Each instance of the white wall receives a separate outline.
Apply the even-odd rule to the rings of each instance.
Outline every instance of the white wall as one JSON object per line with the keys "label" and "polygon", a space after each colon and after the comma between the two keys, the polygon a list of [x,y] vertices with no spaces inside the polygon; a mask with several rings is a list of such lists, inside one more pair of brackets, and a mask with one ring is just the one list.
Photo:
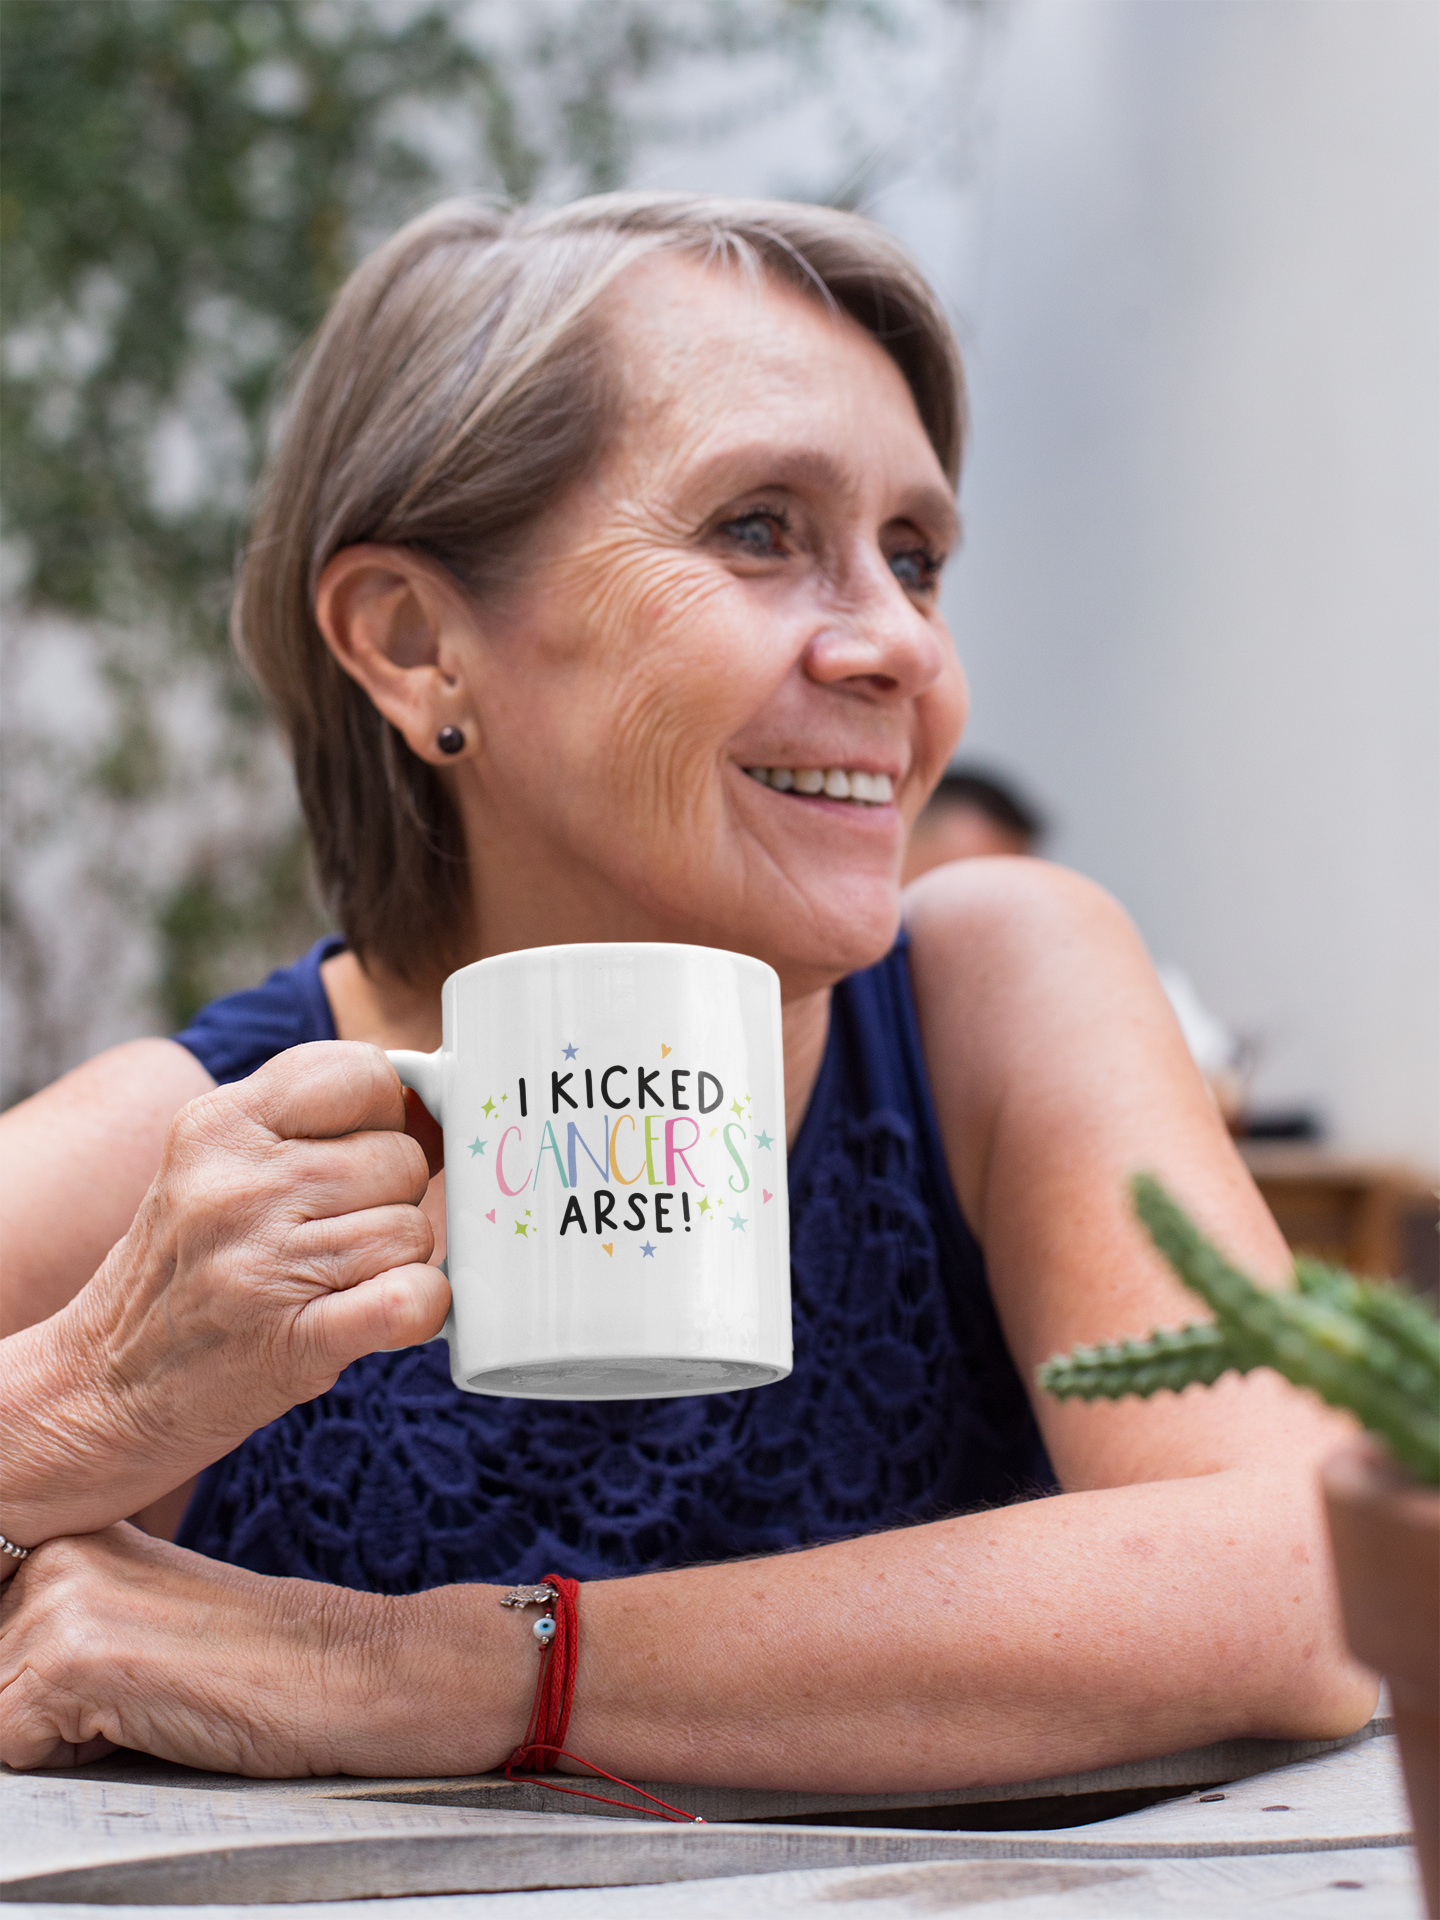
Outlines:
{"label": "white wall", "polygon": [[969,540],[949,608],[975,695],[967,752],[1020,773],[1059,821],[1053,854],[1103,880],[1130,907],[1157,957],[1185,967],[1212,1008],[1261,1044],[1256,1100],[1318,1105],[1341,1145],[1435,1163],[1440,1000],[1440,856],[1437,397],[1437,65],[1440,13],[1424,0],[1016,0],[994,52],[978,249],[958,290],[970,335],[976,435],[963,497]]}

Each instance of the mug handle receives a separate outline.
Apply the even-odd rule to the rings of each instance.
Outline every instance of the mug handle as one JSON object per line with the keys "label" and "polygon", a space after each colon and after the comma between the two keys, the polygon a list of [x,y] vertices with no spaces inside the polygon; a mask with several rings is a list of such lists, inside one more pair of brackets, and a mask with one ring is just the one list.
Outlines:
{"label": "mug handle", "polygon": [[[443,1048],[431,1054],[405,1050],[387,1050],[386,1056],[397,1072],[402,1084],[416,1092],[437,1124],[443,1126],[441,1061]],[[452,1295],[452,1302],[438,1338],[444,1338],[454,1351],[455,1315]],[[437,1264],[441,1273],[449,1280],[448,1255]]]}
{"label": "mug handle", "polygon": [[415,1091],[436,1123],[444,1127],[441,1062],[444,1048],[429,1054],[405,1050],[387,1050],[386,1056],[396,1071],[403,1085]]}

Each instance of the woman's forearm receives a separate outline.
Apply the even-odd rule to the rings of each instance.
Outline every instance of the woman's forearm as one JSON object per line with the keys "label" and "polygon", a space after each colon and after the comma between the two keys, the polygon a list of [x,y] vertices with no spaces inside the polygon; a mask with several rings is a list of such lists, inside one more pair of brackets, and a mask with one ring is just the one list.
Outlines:
{"label": "woman's forearm", "polygon": [[[566,1749],[623,1779],[828,1791],[898,1791],[994,1784],[1062,1775],[1239,1736],[1336,1738],[1360,1725],[1374,1706],[1374,1680],[1350,1661],[1340,1635],[1318,1504],[1304,1471],[1263,1475],[1238,1468],[1205,1476],[1067,1495],[772,1558],[591,1583],[580,1589],[580,1662]],[[340,1740],[345,1772],[449,1775],[496,1767],[520,1740],[536,1677],[535,1615],[500,1608],[501,1588],[463,1585],[376,1603],[381,1696]]]}
{"label": "woman's forearm", "polygon": [[[579,1671],[566,1748],[623,1779],[834,1791],[926,1790],[1057,1776],[1239,1736],[1336,1738],[1360,1725],[1374,1706],[1375,1683],[1343,1650],[1319,1512],[1306,1475],[1229,1472],[1064,1496],[774,1558],[591,1583],[581,1589]],[[533,1616],[500,1609],[501,1588],[462,1585],[389,1601],[371,1601],[381,1687],[362,1719],[335,1736],[345,1772],[447,1775],[495,1768],[520,1740],[536,1677]]]}
{"label": "woman's forearm", "polygon": [[[579,1674],[566,1748],[630,1780],[898,1792],[1054,1776],[1239,1735],[1336,1737],[1360,1724],[1374,1704],[1374,1683],[1342,1650],[1316,1504],[1304,1475],[1228,1472],[1061,1497],[769,1559],[593,1583],[581,1590]],[[255,1774],[450,1775],[496,1769],[522,1739],[538,1667],[532,1615],[501,1608],[501,1587],[460,1585],[397,1599],[246,1573],[121,1528],[48,1544],[19,1568],[0,1611],[0,1757],[15,1766],[62,1765],[120,1744],[189,1764]]]}
{"label": "woman's forearm", "polygon": [[774,1559],[593,1584],[582,1590],[580,1671],[568,1746],[623,1777],[833,1790],[890,1790],[1003,1782],[1061,1774],[1239,1735],[1329,1737],[1357,1727],[1373,1707],[1373,1681],[1345,1655],[1331,1590],[1321,1517],[1305,1477],[1230,1471],[1204,1477],[1059,1497]]}

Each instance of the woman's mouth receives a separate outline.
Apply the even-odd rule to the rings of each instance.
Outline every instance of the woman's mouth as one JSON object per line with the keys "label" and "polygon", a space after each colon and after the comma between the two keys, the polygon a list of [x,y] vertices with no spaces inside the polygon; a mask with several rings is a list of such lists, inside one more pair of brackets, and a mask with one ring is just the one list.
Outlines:
{"label": "woman's mouth", "polygon": [[874,806],[890,804],[893,800],[893,788],[890,775],[842,768],[753,767],[744,769],[752,778],[778,791]]}

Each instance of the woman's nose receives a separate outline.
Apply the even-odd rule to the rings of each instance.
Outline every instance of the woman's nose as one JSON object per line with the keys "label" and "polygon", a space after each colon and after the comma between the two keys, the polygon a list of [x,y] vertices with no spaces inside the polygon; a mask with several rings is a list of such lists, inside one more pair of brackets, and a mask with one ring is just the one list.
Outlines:
{"label": "woman's nose", "polygon": [[847,681],[882,699],[913,699],[927,690],[944,670],[949,644],[944,628],[915,604],[880,556],[846,582],[847,591],[833,602],[823,625],[808,644],[804,658],[806,675],[818,684],[834,686]]}

